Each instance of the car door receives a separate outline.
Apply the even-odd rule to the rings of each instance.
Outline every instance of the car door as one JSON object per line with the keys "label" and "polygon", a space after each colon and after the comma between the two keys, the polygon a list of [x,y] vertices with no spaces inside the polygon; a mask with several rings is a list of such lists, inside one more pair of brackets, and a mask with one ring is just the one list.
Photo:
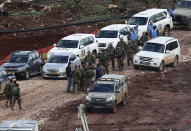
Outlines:
{"label": "car door", "polygon": [[4,90],[7,83],[8,85],[9,79],[8,81],[8,76],[7,72],[3,70],[3,72],[2,70],[0,74],[1,76],[1,92],[0,93],[3,94],[4,92]]}
{"label": "car door", "polygon": [[75,58],[73,54],[69,57],[69,62],[71,62],[71,69],[74,70],[75,68]]}
{"label": "car door", "polygon": [[123,98],[122,94],[123,96],[122,91],[123,89],[121,87],[121,83],[119,82],[117,82],[117,87],[116,85],[117,93],[117,101],[118,105],[122,100],[122,96]]}
{"label": "car door", "polygon": [[89,43],[88,49],[92,50],[90,51],[93,52],[94,48],[97,52],[97,48],[94,46],[98,45],[94,43],[94,37],[92,36],[90,36],[89,39],[90,42]]}
{"label": "car door", "polygon": [[172,59],[172,54],[171,53],[172,49],[171,46],[171,42],[167,44],[166,47],[165,51],[164,64],[166,65],[170,63],[171,63]]}
{"label": "car door", "polygon": [[80,54],[79,56],[81,59],[85,57],[85,43],[83,38],[81,41],[80,39],[80,46],[79,44]]}
{"label": "car door", "polygon": [[29,67],[29,71],[32,75],[34,73],[36,69],[34,68],[36,68],[34,62],[32,53],[31,55],[30,53],[28,63]]}
{"label": "car door", "polygon": [[171,58],[170,59],[170,63],[173,63],[177,55],[178,54],[179,54],[178,42],[176,41],[174,41],[170,43],[171,49],[170,54]]}
{"label": "car door", "polygon": [[87,55],[89,50],[91,51],[90,46],[89,46],[91,43],[90,39],[88,38],[90,37],[88,37],[84,39],[84,44],[85,48],[84,46],[85,50],[85,57]]}
{"label": "car door", "polygon": [[164,28],[165,27],[167,23],[166,19],[167,17],[167,13],[165,12],[161,12],[163,13],[159,13],[155,15],[156,21],[158,21],[154,24],[156,24],[158,28],[159,34],[163,34]]}

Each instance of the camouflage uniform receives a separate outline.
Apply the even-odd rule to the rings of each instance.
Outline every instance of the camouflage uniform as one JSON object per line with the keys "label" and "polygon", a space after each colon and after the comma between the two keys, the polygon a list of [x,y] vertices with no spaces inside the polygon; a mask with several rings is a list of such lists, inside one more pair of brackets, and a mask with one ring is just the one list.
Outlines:
{"label": "camouflage uniform", "polygon": [[16,101],[18,102],[19,108],[20,109],[21,109],[21,105],[20,92],[19,84],[15,83],[13,89],[12,88],[13,101],[12,106],[12,110],[14,110],[14,106]]}
{"label": "camouflage uniform", "polygon": [[116,50],[116,54],[118,65],[119,71],[123,70],[124,64],[124,58],[125,54],[124,56],[124,51],[121,47],[120,49],[120,46],[117,46]]}
{"label": "camouflage uniform", "polygon": [[112,63],[112,67],[114,71],[115,65],[115,48],[111,45],[107,48],[107,52]]}
{"label": "camouflage uniform", "polygon": [[107,73],[108,75],[109,73],[109,68],[108,70],[109,64],[109,57],[107,53],[104,52],[100,54],[99,59],[99,63],[100,63],[104,66]]}
{"label": "camouflage uniform", "polygon": [[102,65],[100,65],[100,69],[101,67],[103,71],[103,75],[106,74],[106,70],[104,66]]}
{"label": "camouflage uniform", "polygon": [[10,108],[12,104],[12,92],[13,86],[14,86],[12,82],[7,84],[6,85],[4,91],[5,96],[6,94],[6,107],[8,107],[8,103],[10,100]]}
{"label": "camouflage uniform", "polygon": [[85,66],[83,66],[83,67],[80,71],[81,75],[80,80],[80,91],[84,91],[84,86],[85,81],[84,77],[85,79],[84,73],[85,75]]}
{"label": "camouflage uniform", "polygon": [[119,46],[125,51],[127,47],[126,43],[124,42],[122,38],[120,38],[120,40],[117,45],[118,46]]}
{"label": "camouflage uniform", "polygon": [[93,64],[95,64],[95,59],[93,55],[89,53],[88,54],[85,58],[86,59],[84,59],[86,63],[87,61],[89,65],[90,63]]}
{"label": "camouflage uniform", "polygon": [[148,36],[144,33],[140,39],[140,46],[145,46],[143,45],[147,42],[145,41],[148,41]]}
{"label": "camouflage uniform", "polygon": [[126,55],[127,53],[127,58],[128,66],[130,66],[130,61],[133,65],[133,52],[134,48],[132,43],[131,40],[129,40],[127,46]]}
{"label": "camouflage uniform", "polygon": [[76,84],[77,86],[78,91],[79,91],[80,87],[80,79],[81,77],[80,70],[76,68],[75,69],[72,73],[73,83],[73,93],[75,90]]}
{"label": "camouflage uniform", "polygon": [[87,93],[87,89],[90,85],[93,77],[94,77],[94,71],[90,68],[86,68],[84,73],[85,79],[84,85],[85,89],[85,93]]}

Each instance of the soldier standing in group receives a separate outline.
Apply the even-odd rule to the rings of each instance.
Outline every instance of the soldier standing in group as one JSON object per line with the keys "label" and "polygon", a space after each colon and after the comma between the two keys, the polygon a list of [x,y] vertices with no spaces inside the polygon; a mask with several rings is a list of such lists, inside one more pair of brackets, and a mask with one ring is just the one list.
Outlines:
{"label": "soldier standing in group", "polygon": [[14,84],[13,86],[13,81],[11,78],[10,83],[6,84],[4,91],[4,93],[6,97],[6,107],[8,107],[8,102],[10,102],[10,108],[12,105],[12,91]]}
{"label": "soldier standing in group", "polygon": [[12,106],[12,110],[14,110],[14,106],[16,101],[18,102],[19,108],[20,109],[22,109],[21,106],[20,91],[19,84],[16,83],[16,80],[14,80],[13,83],[14,83],[12,91],[13,101]]}
{"label": "soldier standing in group", "polygon": [[89,65],[91,63],[95,65],[95,59],[93,55],[91,54],[90,50],[88,50],[88,55],[84,58],[86,59],[84,59],[86,63],[87,61]]}
{"label": "soldier standing in group", "polygon": [[75,92],[75,91],[76,85],[79,92],[80,87],[80,79],[81,75],[79,70],[77,66],[75,66],[75,70],[72,72],[73,84],[73,92]]}
{"label": "soldier standing in group", "polygon": [[112,44],[113,43],[110,43],[108,49],[107,47],[107,52],[112,63],[112,68],[114,72],[115,66],[115,49]]}
{"label": "soldier standing in group", "polygon": [[84,73],[85,75],[84,71],[85,73],[86,64],[84,63],[83,62],[82,67],[80,73],[81,73],[80,82],[80,91],[84,91],[84,86],[85,80],[84,77],[85,79]]}
{"label": "soldier standing in group", "polygon": [[84,73],[85,79],[84,77],[85,80],[84,85],[85,89],[85,93],[87,93],[87,89],[90,85],[93,77],[94,77],[94,71],[90,68],[86,68]]}
{"label": "soldier standing in group", "polygon": [[125,53],[123,49],[119,47],[121,46],[119,44],[116,49],[116,54],[118,65],[119,71],[122,71],[124,66],[124,58],[125,54],[124,56]]}
{"label": "soldier standing in group", "polygon": [[117,45],[119,45],[125,52],[126,48],[126,42],[122,39],[124,38],[120,38],[120,40]]}
{"label": "soldier standing in group", "polygon": [[107,73],[108,75],[109,73],[109,68],[108,70],[109,64],[109,58],[108,54],[105,53],[105,49],[104,51],[103,49],[99,57],[99,61],[104,67]]}
{"label": "soldier standing in group", "polygon": [[130,65],[130,61],[133,65],[133,53],[134,47],[131,41],[132,40],[128,40],[127,48],[126,52],[127,56],[127,61],[129,67]]}
{"label": "soldier standing in group", "polygon": [[148,42],[148,36],[145,32],[141,35],[143,36],[140,38],[140,46],[142,46],[143,47],[146,42],[147,40]]}

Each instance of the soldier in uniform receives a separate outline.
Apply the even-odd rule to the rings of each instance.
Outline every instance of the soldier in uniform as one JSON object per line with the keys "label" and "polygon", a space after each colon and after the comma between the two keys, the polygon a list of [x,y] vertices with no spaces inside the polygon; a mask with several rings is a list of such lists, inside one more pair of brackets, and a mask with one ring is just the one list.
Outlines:
{"label": "soldier in uniform", "polygon": [[125,54],[124,56],[125,52],[124,51],[120,46],[119,44],[116,49],[116,54],[118,65],[119,71],[122,71],[124,66],[124,58]]}
{"label": "soldier in uniform", "polygon": [[75,70],[72,72],[73,84],[73,92],[75,92],[75,91],[76,85],[79,92],[80,84],[80,79],[81,75],[79,70],[77,66],[75,66]]}
{"label": "soldier in uniform", "polygon": [[108,70],[109,64],[109,57],[107,53],[105,53],[105,50],[103,50],[100,55],[99,57],[99,61],[104,67],[107,73],[108,75],[109,73],[109,68]]}
{"label": "soldier in uniform", "polygon": [[95,59],[93,55],[91,54],[90,50],[88,50],[88,54],[85,58],[84,61],[87,62],[89,63],[87,64],[91,63],[95,65]]}
{"label": "soldier in uniform", "polygon": [[18,102],[19,108],[20,109],[22,109],[21,106],[20,91],[19,84],[18,85],[15,79],[13,82],[14,83],[12,91],[13,98],[12,109],[13,110],[14,110],[14,106],[16,101]]}
{"label": "soldier in uniform", "polygon": [[108,49],[107,47],[107,52],[112,63],[112,68],[114,72],[115,64],[115,49],[112,44],[113,43],[110,43]]}
{"label": "soldier in uniform", "polygon": [[10,102],[10,108],[12,104],[12,91],[14,84],[13,86],[13,81],[11,78],[10,83],[6,84],[4,91],[4,93],[6,97],[6,107],[8,107],[8,102]]}
{"label": "soldier in uniform", "polygon": [[84,91],[84,86],[85,81],[84,77],[85,79],[84,73],[85,75],[84,71],[85,73],[86,64],[84,64],[86,63],[82,64],[82,67],[80,73],[81,73],[80,82],[80,91]]}
{"label": "soldier in uniform", "polygon": [[123,38],[120,38],[120,40],[117,45],[119,45],[125,52],[126,48],[126,42],[124,42]]}
{"label": "soldier in uniform", "polygon": [[128,40],[127,48],[126,52],[127,56],[127,61],[129,67],[130,65],[130,61],[133,65],[133,53],[134,47],[131,41],[132,40]]}
{"label": "soldier in uniform", "polygon": [[84,85],[85,89],[85,93],[87,93],[87,89],[90,85],[93,77],[94,77],[94,71],[90,68],[86,68],[84,74],[85,80]]}
{"label": "soldier in uniform", "polygon": [[140,46],[145,46],[143,45],[147,42],[145,41],[148,41],[148,37],[146,33],[143,33],[141,38],[140,39]]}

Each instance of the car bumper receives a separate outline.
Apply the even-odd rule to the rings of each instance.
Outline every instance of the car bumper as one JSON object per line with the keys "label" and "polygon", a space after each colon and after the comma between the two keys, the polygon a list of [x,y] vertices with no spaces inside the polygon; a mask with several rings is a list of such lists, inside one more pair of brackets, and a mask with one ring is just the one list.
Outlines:
{"label": "car bumper", "polygon": [[114,105],[114,101],[105,102],[99,103],[100,102],[95,102],[87,101],[86,99],[85,103],[85,107],[89,109],[94,109],[92,108],[97,109],[112,109]]}
{"label": "car bumper", "polygon": [[7,71],[9,75],[10,74],[14,75],[18,78],[23,78],[26,72],[27,71]]}
{"label": "car bumper", "polygon": [[43,77],[46,78],[66,78],[66,73],[64,72],[53,72],[55,73],[47,72],[43,72]]}
{"label": "car bumper", "polygon": [[137,66],[144,66],[148,67],[159,68],[160,64],[161,63],[156,62],[152,61],[154,62],[150,61],[149,63],[149,61],[145,61],[133,60],[133,64]]}

